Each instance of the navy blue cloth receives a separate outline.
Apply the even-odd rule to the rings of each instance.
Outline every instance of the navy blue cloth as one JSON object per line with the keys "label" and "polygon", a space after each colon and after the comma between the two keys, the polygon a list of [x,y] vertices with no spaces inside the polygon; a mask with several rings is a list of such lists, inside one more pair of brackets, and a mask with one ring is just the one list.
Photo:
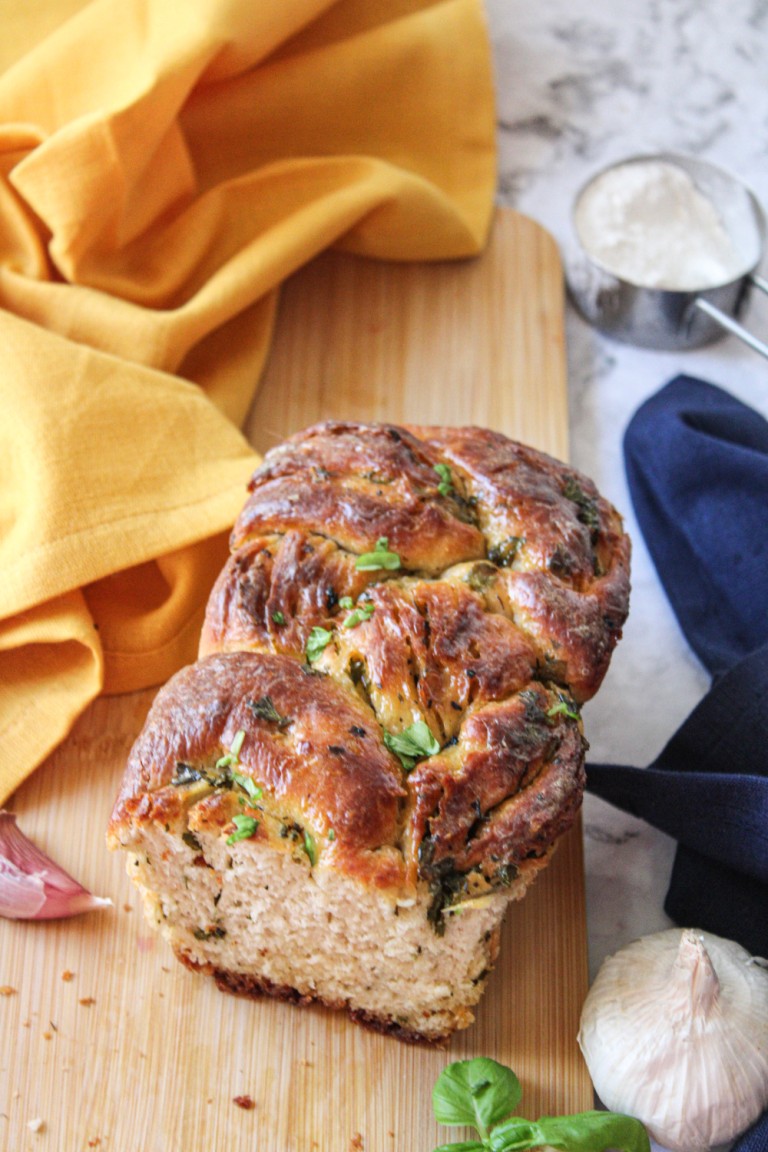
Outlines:
{"label": "navy blue cloth", "polygon": [[706,668],[716,677],[768,640],[768,420],[721,389],[697,379],[679,376],[654,395],[633,416],[624,437],[625,464],[632,501],[651,557],[687,640]]}
{"label": "navy blue cloth", "polygon": [[768,1152],[768,1113],[764,1113],[760,1119],[733,1145],[732,1152]]}
{"label": "navy blue cloth", "polygon": [[[648,400],[633,416],[624,437],[625,465],[633,506],[658,575],[690,646],[713,677],[709,691],[649,767],[591,764],[587,765],[587,789],[666,832],[678,843],[664,910],[678,925],[708,930],[742,944],[750,953],[768,957],[768,420],[720,388],[692,377],[678,376]],[[733,1152],[768,1152],[768,1113],[735,1144]]]}

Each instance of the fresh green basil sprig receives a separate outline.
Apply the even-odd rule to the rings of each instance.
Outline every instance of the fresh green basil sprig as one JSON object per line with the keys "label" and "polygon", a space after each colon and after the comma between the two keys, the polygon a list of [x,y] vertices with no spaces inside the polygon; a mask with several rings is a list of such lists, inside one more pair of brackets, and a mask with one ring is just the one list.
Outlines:
{"label": "fresh green basil sprig", "polygon": [[650,1152],[650,1142],[644,1126],[637,1120],[617,1113],[593,1111],[563,1116],[545,1116],[534,1122],[511,1114],[521,1102],[522,1090],[518,1078],[511,1069],[489,1058],[481,1057],[449,1064],[441,1073],[433,1089],[433,1106],[436,1119],[440,1124],[470,1126],[477,1131],[479,1139],[440,1145],[434,1152],[523,1152],[527,1149],[546,1147],[572,1152]]}

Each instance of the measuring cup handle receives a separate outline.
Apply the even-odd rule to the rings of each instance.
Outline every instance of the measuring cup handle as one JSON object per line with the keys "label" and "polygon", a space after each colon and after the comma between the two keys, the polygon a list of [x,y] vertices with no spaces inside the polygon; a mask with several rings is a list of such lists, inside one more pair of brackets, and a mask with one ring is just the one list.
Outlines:
{"label": "measuring cup handle", "polygon": [[[697,296],[693,303],[700,310],[709,316],[718,324],[740,339],[764,357],[768,358],[768,344],[758,339],[746,328],[720,309],[714,306],[707,300]],[[768,282],[761,281],[759,277],[750,277],[751,281],[763,291],[768,291]]]}

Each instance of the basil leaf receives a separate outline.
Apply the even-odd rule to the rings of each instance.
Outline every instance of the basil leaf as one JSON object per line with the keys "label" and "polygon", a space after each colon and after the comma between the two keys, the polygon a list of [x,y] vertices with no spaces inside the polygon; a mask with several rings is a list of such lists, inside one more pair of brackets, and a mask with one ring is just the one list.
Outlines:
{"label": "basil leaf", "polygon": [[348,629],[356,627],[357,625],[370,619],[374,612],[374,604],[369,601],[365,601],[344,620],[343,626]]}
{"label": "basil leaf", "polygon": [[578,721],[579,715],[576,703],[563,695],[559,694],[558,702],[547,710],[545,714],[547,718],[552,719],[559,715],[564,715],[566,718]]}
{"label": "basil leaf", "polygon": [[202,772],[181,761],[177,761],[176,766],[176,772],[171,781],[172,786],[183,786],[202,781],[206,779]]}
{"label": "basil leaf", "polygon": [[382,569],[395,570],[401,568],[401,561],[398,554],[389,550],[387,537],[382,537],[377,540],[375,549],[371,552],[360,555],[357,559],[355,566],[358,571],[370,571]]}
{"label": "basil leaf", "polygon": [[392,752],[397,755],[406,771],[410,771],[418,760],[435,754],[440,751],[440,746],[426,723],[422,720],[417,720],[401,733],[395,734],[384,730],[383,737],[385,745]]}
{"label": "basil leaf", "polygon": [[249,798],[253,801],[258,801],[262,796],[262,788],[256,784],[254,780],[237,772],[233,771],[231,773],[233,782],[246,792]]}
{"label": "basil leaf", "polygon": [[228,845],[253,837],[257,831],[258,825],[258,821],[253,817],[242,814],[237,814],[231,819],[237,829],[225,840]]}
{"label": "basil leaf", "polygon": [[535,1122],[509,1114],[519,1105],[522,1093],[520,1083],[512,1070],[491,1059],[481,1057],[448,1065],[439,1076],[433,1090],[433,1109],[438,1122],[449,1125],[471,1125],[477,1130],[481,1140],[441,1145],[435,1152],[516,1152],[545,1147],[573,1152],[650,1152],[650,1141],[644,1126],[636,1119],[617,1113],[593,1111],[565,1116],[543,1117]]}
{"label": "basil leaf", "polygon": [[600,526],[600,515],[596,498],[590,496],[585,493],[574,477],[570,477],[566,480],[563,490],[563,495],[577,505],[577,519],[592,531],[597,532]]}
{"label": "basil leaf", "polygon": [[511,536],[493,545],[488,551],[488,560],[495,565],[499,567],[511,567],[517,555],[520,548],[524,542],[523,538],[516,536]]}
{"label": "basil leaf", "polygon": [[[542,1117],[537,1121],[540,1137],[538,1142],[566,1152],[605,1152],[609,1149],[619,1152],[650,1152],[650,1142],[645,1127],[636,1119],[617,1113],[598,1111],[590,1111],[567,1116]],[[507,1145],[501,1145],[499,1151],[506,1150]]]}
{"label": "basil leaf", "polygon": [[269,695],[266,695],[256,700],[250,699],[246,699],[246,705],[258,719],[277,724],[280,729],[288,726],[292,723],[291,719],[280,714]]}
{"label": "basil leaf", "polygon": [[511,1117],[495,1126],[490,1136],[487,1147],[492,1152],[520,1152],[532,1148],[536,1148],[545,1143],[538,1124],[521,1117]]}
{"label": "basil leaf", "polygon": [[332,638],[332,632],[316,625],[312,629],[308,638],[305,651],[307,661],[311,663],[318,659]]}
{"label": "basil leaf", "polygon": [[198,928],[194,929],[193,934],[196,939],[200,941],[206,941],[219,939],[223,939],[226,935],[226,930],[220,926],[212,926],[208,928]]}
{"label": "basil leaf", "polygon": [[441,1145],[433,1151],[435,1152],[487,1152],[487,1145],[481,1142],[471,1140]]}
{"label": "basil leaf", "polygon": [[512,1070],[489,1058],[480,1057],[469,1060],[454,1062],[446,1067],[438,1078],[433,1090],[433,1106],[436,1119],[440,1123],[450,1125],[470,1125],[475,1127],[483,1141],[487,1141],[489,1129],[507,1117],[520,1102],[522,1090],[518,1079]]}
{"label": "basil leaf", "polygon": [[449,466],[443,463],[440,463],[434,466],[434,470],[439,476],[441,481],[438,487],[439,494],[443,496],[449,496],[453,490],[453,485],[451,473]]}
{"label": "basil leaf", "polygon": [[309,859],[311,865],[314,866],[317,862],[317,850],[315,841],[311,834],[305,829],[304,834],[303,847],[305,852]]}

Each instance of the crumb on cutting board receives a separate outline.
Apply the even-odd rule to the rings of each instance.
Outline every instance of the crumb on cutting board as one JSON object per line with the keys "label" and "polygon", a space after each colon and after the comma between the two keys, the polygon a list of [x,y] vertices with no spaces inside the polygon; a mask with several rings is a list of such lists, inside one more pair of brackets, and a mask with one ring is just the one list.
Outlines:
{"label": "crumb on cutting board", "polygon": [[253,1110],[255,1107],[255,1103],[250,1095],[238,1095],[233,1098],[233,1102],[239,1107],[244,1110]]}

